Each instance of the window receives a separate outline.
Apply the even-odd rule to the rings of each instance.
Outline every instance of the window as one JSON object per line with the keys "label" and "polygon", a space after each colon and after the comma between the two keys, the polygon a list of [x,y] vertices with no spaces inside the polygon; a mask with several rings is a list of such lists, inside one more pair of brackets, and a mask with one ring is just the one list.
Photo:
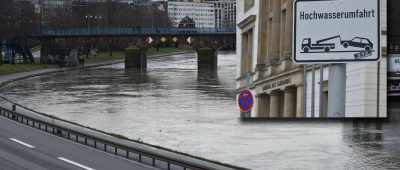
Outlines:
{"label": "window", "polygon": [[253,50],[253,29],[251,29],[242,34],[242,51],[241,72],[242,76],[246,75],[248,73],[252,72],[252,64],[253,54],[252,56]]}
{"label": "window", "polygon": [[361,42],[361,39],[359,38],[356,38],[352,39],[352,42]]}
{"label": "window", "polygon": [[285,34],[286,24],[286,9],[282,11],[281,20],[281,31],[280,35],[281,33],[280,38],[281,36],[280,45],[280,55],[283,56],[284,47],[284,43],[286,42],[284,42],[287,35]]}

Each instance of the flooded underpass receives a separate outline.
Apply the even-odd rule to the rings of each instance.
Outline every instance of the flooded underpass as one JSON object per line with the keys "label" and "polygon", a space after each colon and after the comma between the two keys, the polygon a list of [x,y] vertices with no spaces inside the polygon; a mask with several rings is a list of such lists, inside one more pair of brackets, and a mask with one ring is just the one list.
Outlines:
{"label": "flooded underpass", "polygon": [[118,64],[90,69],[76,70],[36,77],[15,82],[0,89],[1,94],[14,101],[29,108],[101,130],[126,136],[130,138],[188,153],[195,155],[254,169],[298,168],[303,169],[377,169],[400,168],[400,126],[398,122],[352,121],[241,121],[239,117],[239,112],[235,102],[236,57],[234,53],[224,52],[218,56],[218,70],[214,71],[207,70],[197,71],[197,56],[193,54],[186,54],[148,59],[148,67],[147,71],[135,70],[124,70],[124,64]]}

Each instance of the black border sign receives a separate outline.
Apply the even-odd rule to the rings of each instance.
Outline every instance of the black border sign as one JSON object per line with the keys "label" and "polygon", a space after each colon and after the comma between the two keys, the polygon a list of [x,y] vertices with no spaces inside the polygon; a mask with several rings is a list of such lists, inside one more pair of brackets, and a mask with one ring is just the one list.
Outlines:
{"label": "black border sign", "polygon": [[[300,64],[325,63],[342,63],[353,62],[376,61],[380,61],[381,57],[381,37],[380,16],[381,18],[380,0],[376,0],[377,2],[377,36],[377,42],[371,42],[368,38],[364,37],[356,37],[363,41],[368,42],[371,46],[375,46],[377,50],[376,54],[368,45],[364,44],[364,46],[360,47],[359,46],[360,50],[352,51],[334,51],[335,47],[334,43],[325,43],[324,46],[321,46],[323,41],[328,41],[338,37],[341,38],[340,35],[334,36],[333,35],[325,37],[316,41],[314,39],[306,37],[297,37],[298,35],[297,33],[304,30],[297,30],[297,19],[298,15],[297,7],[299,3],[309,2],[328,1],[330,2],[335,1],[339,2],[348,1],[353,1],[351,0],[294,0],[293,11],[293,43],[292,41],[293,49],[293,62]],[[317,53],[325,56],[330,53],[347,53],[352,52],[351,55],[354,55],[354,59],[324,59],[326,60],[318,59],[310,59],[312,60],[304,59],[298,59],[296,50],[301,50],[301,53],[306,53],[310,54]],[[300,44],[297,44],[297,38],[307,40],[307,44],[301,43],[302,49],[298,48]],[[350,45],[348,44],[353,42],[347,39],[348,43],[346,45],[346,41],[340,41],[342,45],[346,48]],[[372,56],[372,52],[374,52],[374,56],[377,55],[375,59],[362,59],[367,56]],[[307,47],[309,43],[310,48]],[[328,47],[332,44],[331,48]],[[351,44],[351,46],[355,44]],[[305,46],[305,48],[302,47]]]}

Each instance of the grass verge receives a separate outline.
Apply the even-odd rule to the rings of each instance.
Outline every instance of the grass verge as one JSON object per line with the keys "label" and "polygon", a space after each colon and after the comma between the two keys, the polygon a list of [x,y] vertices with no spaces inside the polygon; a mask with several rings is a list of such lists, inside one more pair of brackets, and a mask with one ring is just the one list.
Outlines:
{"label": "grass verge", "polygon": [[[55,67],[54,65],[46,64],[40,64],[38,60],[34,60],[36,61],[33,63],[19,63],[14,65],[10,64],[6,64],[0,65],[0,75],[12,74],[14,73],[31,71]],[[124,58],[125,55],[124,52],[118,51],[114,51],[112,56],[110,56],[108,52],[100,52],[97,56],[91,55],[90,54],[88,58],[85,58],[85,63],[95,63],[108,61],[125,59]],[[155,48],[150,48],[148,52],[148,55],[156,55],[173,53],[178,52],[183,52],[190,51],[192,50],[187,48],[183,49],[171,47],[167,47],[165,48],[160,48],[158,52]]]}
{"label": "grass verge", "polygon": [[[85,63],[91,63],[102,62],[106,61],[115,60],[124,59],[124,53],[119,51],[113,51],[113,55],[111,56],[110,57],[109,52],[100,52],[97,56],[91,55],[89,55],[89,58],[85,58]],[[84,55],[83,57],[85,57]]]}
{"label": "grass verge", "polygon": [[50,68],[55,67],[52,65],[44,64],[40,64],[36,59],[34,63],[20,63],[12,65],[13,64],[6,64],[0,65],[0,75],[11,74],[21,72],[31,71],[36,70]]}

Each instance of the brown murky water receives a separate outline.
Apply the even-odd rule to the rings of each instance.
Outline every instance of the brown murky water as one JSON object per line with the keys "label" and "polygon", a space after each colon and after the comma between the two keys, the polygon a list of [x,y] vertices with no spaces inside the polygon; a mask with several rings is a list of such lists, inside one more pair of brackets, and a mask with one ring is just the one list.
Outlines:
{"label": "brown murky water", "polygon": [[181,55],[149,59],[147,71],[143,72],[139,70],[125,70],[122,64],[36,77],[16,82],[0,89],[1,94],[25,106],[88,126],[110,132],[121,134],[134,139],[140,138],[146,142],[205,157],[254,169],[294,168],[299,169],[400,169],[400,122],[378,123],[380,122],[337,121],[323,122],[319,121],[267,122],[255,121],[243,122],[238,119],[238,112],[234,97],[236,70],[235,53],[221,53],[219,57],[218,71],[197,71],[197,58],[195,54]]}

